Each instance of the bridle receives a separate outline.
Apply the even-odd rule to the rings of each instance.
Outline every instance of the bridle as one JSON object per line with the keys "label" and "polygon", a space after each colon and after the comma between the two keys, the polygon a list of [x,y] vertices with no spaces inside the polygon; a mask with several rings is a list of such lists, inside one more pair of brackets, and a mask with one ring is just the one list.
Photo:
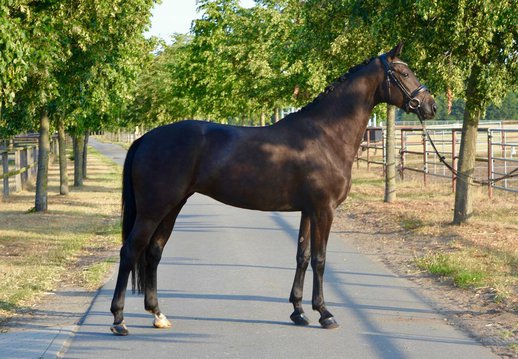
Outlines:
{"label": "bridle", "polygon": [[391,81],[401,90],[405,97],[405,101],[403,107],[406,112],[415,112],[420,118],[422,117],[421,110],[421,100],[417,96],[422,92],[429,92],[429,89],[425,85],[421,85],[411,92],[407,89],[405,85],[395,76],[395,72],[392,66],[394,64],[400,64],[404,65],[408,67],[406,63],[399,61],[390,62],[387,60],[387,56],[388,55],[384,54],[379,57],[384,68],[387,78],[387,83],[389,102],[391,95],[390,91],[391,85]]}

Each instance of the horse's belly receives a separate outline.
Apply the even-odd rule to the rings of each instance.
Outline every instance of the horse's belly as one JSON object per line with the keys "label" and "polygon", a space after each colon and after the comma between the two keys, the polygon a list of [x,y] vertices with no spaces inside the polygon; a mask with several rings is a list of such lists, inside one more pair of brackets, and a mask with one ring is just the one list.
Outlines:
{"label": "horse's belly", "polygon": [[198,189],[197,192],[204,194],[218,201],[233,206],[248,209],[266,211],[298,211],[298,207],[287,193],[280,191],[274,187],[268,186],[265,187],[254,185],[228,183],[224,184],[213,183],[212,185],[205,188]]}

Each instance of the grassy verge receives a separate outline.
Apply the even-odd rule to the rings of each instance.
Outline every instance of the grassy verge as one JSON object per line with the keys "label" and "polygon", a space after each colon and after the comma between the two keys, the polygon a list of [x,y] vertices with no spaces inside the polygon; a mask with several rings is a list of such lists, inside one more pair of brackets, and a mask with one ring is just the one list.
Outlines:
{"label": "grassy verge", "polygon": [[[114,164],[90,148],[88,174],[83,187],[79,189],[72,187],[69,196],[59,196],[59,171],[56,163],[52,163],[49,173],[48,213],[33,213],[29,210],[34,206],[34,193],[30,190],[15,194],[0,204],[0,324],[18,311],[32,306],[45,293],[55,289],[63,282],[91,289],[98,287],[106,274],[120,241],[120,227],[119,223],[121,170]],[[69,179],[73,178],[73,166],[69,163]]]}
{"label": "grassy verge", "polygon": [[439,277],[449,280],[455,285],[490,297],[492,301],[505,303],[511,310],[518,310],[518,196],[508,192],[496,191],[493,200],[488,200],[486,188],[476,188],[475,213],[469,223],[458,226],[452,225],[454,195],[451,190],[451,184],[447,182],[431,184],[425,187],[420,179],[408,180],[398,183],[396,203],[382,204],[384,187],[383,179],[379,170],[355,169],[352,191],[349,198],[341,208],[338,215],[353,214],[382,233],[390,233],[405,243],[400,250],[409,252],[415,259],[414,263],[421,269]]}

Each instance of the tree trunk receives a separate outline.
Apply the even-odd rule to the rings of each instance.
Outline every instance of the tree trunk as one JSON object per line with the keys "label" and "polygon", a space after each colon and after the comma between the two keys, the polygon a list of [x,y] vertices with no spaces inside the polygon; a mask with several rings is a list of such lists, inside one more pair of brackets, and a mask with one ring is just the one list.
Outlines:
{"label": "tree trunk", "polygon": [[89,131],[86,131],[85,133],[83,151],[82,174],[84,179],[88,178],[87,177],[87,149],[89,137]]}
{"label": "tree trunk", "polygon": [[63,119],[58,119],[58,133],[59,155],[60,182],[60,195],[68,195],[69,191],[68,182],[68,175],[67,171],[68,171],[66,152],[66,145],[65,128],[64,124]]}
{"label": "tree trunk", "polygon": [[476,96],[476,80],[478,77],[478,73],[477,69],[473,69],[468,82],[466,96],[466,103],[463,121],[462,135],[459,155],[459,159],[457,173],[454,214],[453,223],[458,224],[464,223],[471,217],[473,210],[473,181],[476,152],[478,126],[482,111],[481,110],[482,106],[475,100],[480,96]]}
{"label": "tree trunk", "polygon": [[79,187],[83,186],[83,161],[84,141],[84,137],[83,133],[78,135],[74,135],[73,139],[74,163],[74,186]]}
{"label": "tree trunk", "polygon": [[35,212],[42,212],[47,211],[48,164],[49,160],[50,145],[49,120],[47,112],[45,108],[40,115],[39,145],[38,156],[38,167],[36,185],[35,208]]}
{"label": "tree trunk", "polygon": [[396,168],[395,145],[395,106],[387,105],[387,114],[386,137],[386,142],[385,161],[386,165],[385,178],[385,191],[384,202],[391,203],[396,200]]}

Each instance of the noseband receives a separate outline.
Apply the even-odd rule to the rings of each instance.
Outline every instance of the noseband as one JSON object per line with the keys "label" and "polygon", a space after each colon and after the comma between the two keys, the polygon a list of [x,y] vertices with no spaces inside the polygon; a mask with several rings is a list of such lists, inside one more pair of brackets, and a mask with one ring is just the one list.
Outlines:
{"label": "noseband", "polygon": [[400,61],[396,61],[389,63],[387,59],[386,54],[380,55],[380,59],[384,67],[387,78],[387,84],[389,100],[390,101],[391,94],[390,93],[391,81],[396,84],[399,89],[401,90],[405,97],[405,102],[403,107],[407,113],[413,111],[421,117],[420,108],[421,102],[417,96],[420,92],[429,92],[429,89],[425,85],[421,85],[413,91],[411,93],[400,80],[395,76],[394,71],[392,64],[400,64],[404,65],[408,67],[406,63]]}

